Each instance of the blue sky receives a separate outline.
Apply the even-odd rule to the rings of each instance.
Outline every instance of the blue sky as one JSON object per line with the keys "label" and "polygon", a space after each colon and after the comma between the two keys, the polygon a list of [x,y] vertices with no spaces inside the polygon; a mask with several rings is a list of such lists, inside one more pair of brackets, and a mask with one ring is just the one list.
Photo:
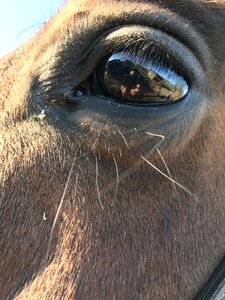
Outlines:
{"label": "blue sky", "polygon": [[40,26],[50,18],[65,1],[66,0],[0,0],[0,35],[1,39],[0,46],[0,57],[17,47],[30,37]]}

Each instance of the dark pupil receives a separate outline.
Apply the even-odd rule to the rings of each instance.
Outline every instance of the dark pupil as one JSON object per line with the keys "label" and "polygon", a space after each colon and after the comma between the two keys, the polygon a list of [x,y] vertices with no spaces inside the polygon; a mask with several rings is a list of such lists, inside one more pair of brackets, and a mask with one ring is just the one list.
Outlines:
{"label": "dark pupil", "polygon": [[183,77],[179,75],[169,67],[166,67],[163,63],[157,62],[150,58],[138,59],[138,54],[129,54],[125,52],[119,52],[111,55],[103,67],[99,72],[99,78],[101,90],[105,96],[116,99],[120,101],[139,104],[148,103],[165,103],[177,101],[184,97],[188,91],[188,86]]}

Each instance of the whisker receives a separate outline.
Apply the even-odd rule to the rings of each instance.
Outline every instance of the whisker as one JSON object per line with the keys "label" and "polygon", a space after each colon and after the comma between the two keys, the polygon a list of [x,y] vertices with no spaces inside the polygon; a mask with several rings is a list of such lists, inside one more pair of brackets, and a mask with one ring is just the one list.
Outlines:
{"label": "whisker", "polygon": [[104,207],[101,200],[101,196],[99,187],[98,182],[99,173],[98,166],[97,155],[96,157],[96,186],[98,198],[99,203],[102,210],[104,209]]}
{"label": "whisker", "polygon": [[[158,148],[156,148],[156,150],[158,153],[165,167],[170,178],[172,179],[172,176],[167,164],[165,161],[165,160],[162,155]],[[175,184],[173,181],[172,183],[177,196],[178,197],[177,189]]]}
{"label": "whisker", "polygon": [[[158,148],[165,140],[165,136],[164,135],[156,134],[148,132],[144,132],[147,134],[151,136],[160,138],[162,140],[158,142],[159,143],[155,145],[151,151],[152,153],[155,149],[156,150],[160,157],[165,167],[170,178],[172,179],[172,176],[167,164],[160,151]],[[173,181],[172,183],[177,197],[178,199],[178,194],[177,190],[176,185]]]}
{"label": "whisker", "polygon": [[119,129],[118,127],[117,129],[118,133],[119,133],[124,141],[127,148],[129,149],[129,146],[127,141],[125,137]]}
{"label": "whisker", "polygon": [[[114,201],[118,191],[119,180],[122,179],[124,179],[130,175],[134,170],[136,168],[141,164],[141,159],[137,159],[139,160],[133,164],[135,165],[131,167],[127,170],[122,172],[123,173],[119,175],[118,166],[114,155],[113,154],[113,158],[116,170],[116,190],[114,195],[113,200]],[[158,143],[157,142],[153,148],[150,152],[150,154],[153,150],[157,149],[157,145],[158,147],[165,139],[165,137],[163,135],[151,133],[149,132],[144,132],[147,134],[151,136],[160,138],[160,140]],[[119,129],[117,128],[119,134],[121,135],[125,142],[128,148],[128,143],[126,139]],[[115,182],[113,179],[113,182],[110,183],[105,190],[106,191],[110,189]],[[137,133],[137,129],[135,128],[134,127],[135,134]],[[99,188],[97,187],[98,193],[100,196]],[[98,171],[96,167],[97,177],[98,175]],[[98,182],[96,182],[96,187],[97,185],[98,186]],[[99,199],[101,200],[101,198],[99,195]],[[100,202],[101,204],[101,201]]]}
{"label": "whisker", "polygon": [[161,139],[158,143],[154,145],[150,152],[150,154],[156,150],[165,140],[165,136],[163,135],[152,133],[145,131],[146,134],[153,137],[157,137]]}
{"label": "whisker", "polygon": [[113,154],[114,165],[115,163],[116,175],[116,187],[114,195],[112,202],[112,206],[113,204],[113,203],[116,197],[118,192],[119,180],[119,175],[118,166],[114,155]]}
{"label": "whisker", "polygon": [[53,234],[56,224],[57,221],[59,216],[60,211],[62,207],[62,205],[64,201],[66,193],[71,177],[74,165],[76,158],[77,152],[73,160],[69,174],[65,186],[62,197],[61,198],[56,214],[54,219],[50,235],[48,246],[46,254],[46,257],[48,257],[51,243],[52,241]]}
{"label": "whisker", "polygon": [[153,168],[166,178],[172,182],[187,193],[188,194],[193,197],[196,201],[198,201],[197,197],[189,190],[181,184],[176,181],[172,178],[171,178],[159,169],[145,158],[142,155],[141,157],[142,159]]}

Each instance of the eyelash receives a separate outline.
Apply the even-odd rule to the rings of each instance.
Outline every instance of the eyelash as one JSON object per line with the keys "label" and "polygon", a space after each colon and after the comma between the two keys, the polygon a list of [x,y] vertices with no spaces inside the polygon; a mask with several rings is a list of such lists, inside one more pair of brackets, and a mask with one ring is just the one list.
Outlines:
{"label": "eyelash", "polygon": [[190,81],[185,73],[185,69],[183,65],[181,65],[177,59],[172,55],[168,51],[165,55],[165,49],[162,49],[162,47],[153,45],[152,41],[150,45],[145,42],[140,43],[122,43],[115,45],[109,50],[104,53],[98,63],[95,67],[92,73],[84,82],[74,89],[75,92],[79,87],[86,86],[88,81],[93,80],[93,74],[98,67],[103,62],[109,57],[116,53],[121,51],[126,52],[129,56],[129,54],[134,55],[134,54],[138,56],[138,61],[141,61],[151,57],[151,60],[154,60],[155,64],[159,66],[158,70],[160,73],[160,67],[163,67],[167,69],[169,74],[172,71],[176,73],[185,78],[189,85]]}

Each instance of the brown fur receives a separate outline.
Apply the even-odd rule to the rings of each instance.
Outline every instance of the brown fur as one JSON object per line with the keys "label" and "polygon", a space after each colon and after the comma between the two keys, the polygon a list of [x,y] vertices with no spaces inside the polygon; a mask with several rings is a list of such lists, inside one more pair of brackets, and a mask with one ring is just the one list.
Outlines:
{"label": "brown fur", "polygon": [[[225,102],[224,89],[225,67],[225,1],[172,0],[148,1],[70,0],[60,12],[31,40],[1,60],[0,71],[0,187],[0,299],[166,299],[192,299],[201,288],[225,254],[225,191],[224,187],[225,177]],[[120,118],[120,110],[114,111],[110,105],[102,103],[95,97],[89,96],[86,106],[68,108],[65,104],[56,102],[71,89],[78,85],[90,75],[102,56],[105,32],[126,24],[131,25],[136,24],[160,29],[177,38],[194,53],[203,66],[204,82],[199,89],[199,98],[165,108],[164,119],[161,114],[142,119],[142,115]],[[142,155],[168,176],[168,172],[159,154],[165,159],[174,182],[163,176],[143,160]],[[159,137],[146,134],[144,129],[135,133],[134,126],[142,126],[142,121],[147,123],[148,132],[165,136],[165,141],[159,144]],[[181,29],[182,23],[187,30]],[[176,184],[181,184],[186,190]]]}

